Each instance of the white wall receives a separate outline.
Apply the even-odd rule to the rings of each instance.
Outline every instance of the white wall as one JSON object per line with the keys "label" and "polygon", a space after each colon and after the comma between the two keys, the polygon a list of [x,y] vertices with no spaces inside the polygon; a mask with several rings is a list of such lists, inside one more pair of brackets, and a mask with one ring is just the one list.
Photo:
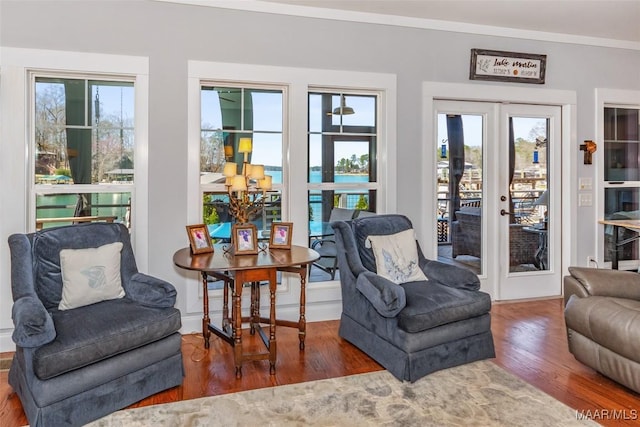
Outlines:
{"label": "white wall", "polygon": [[[395,74],[397,79],[397,158],[399,163],[396,189],[398,211],[419,219],[424,213],[418,198],[429,197],[430,184],[416,181],[423,167],[419,153],[432,147],[423,147],[422,82],[471,83],[468,79],[470,49],[478,48],[546,54],[548,58],[545,88],[572,91],[577,94],[575,140],[595,139],[595,88],[640,90],[640,51],[610,48],[423,29],[287,16],[148,1],[19,1],[3,0],[0,4],[0,46],[141,56],[149,58],[149,165],[148,272],[173,282],[184,283],[184,278],[171,263],[172,252],[184,245],[184,226],[187,222],[187,126],[188,60],[238,63]],[[574,263],[580,263],[595,251],[596,239],[592,227],[598,216],[593,208],[580,208],[576,220],[576,253],[571,255]],[[9,273],[5,267],[0,272],[0,332],[9,333],[11,327],[10,314]],[[596,178],[596,166],[578,164],[576,176]],[[17,224],[11,209],[3,206],[1,222]],[[8,200],[6,191],[14,191],[5,182],[0,188],[0,200]],[[184,289],[179,286],[178,308],[185,311]],[[11,119],[12,113],[3,105],[2,122]],[[6,242],[8,233],[25,231],[4,229],[0,240]],[[23,144],[13,138],[1,144]],[[23,157],[1,163],[23,162]],[[517,87],[513,84],[492,84],[503,87]],[[595,156],[596,163],[603,154],[599,151]],[[9,265],[6,258],[0,266]]]}

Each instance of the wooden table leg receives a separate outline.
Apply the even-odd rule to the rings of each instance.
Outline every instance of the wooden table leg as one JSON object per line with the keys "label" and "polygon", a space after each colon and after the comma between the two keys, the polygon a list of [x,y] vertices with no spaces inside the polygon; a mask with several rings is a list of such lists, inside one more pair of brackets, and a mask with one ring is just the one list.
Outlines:
{"label": "wooden table leg", "polygon": [[299,334],[299,349],[304,351],[305,347],[306,327],[305,305],[306,307],[306,286],[307,270],[307,266],[302,266],[299,272],[301,281],[300,298],[300,311],[298,324]]}
{"label": "wooden table leg", "polygon": [[269,349],[270,375],[274,375],[277,356],[276,329],[276,300],[277,278],[277,274],[276,269],[271,269],[269,272],[270,307],[270,326]]}
{"label": "wooden table leg", "polygon": [[241,372],[243,355],[242,346],[242,322],[241,303],[243,284],[242,279],[242,275],[238,273],[233,288],[233,305],[232,310],[234,345],[234,358],[236,379],[240,379],[242,376],[242,370]]}
{"label": "wooden table leg", "polygon": [[210,320],[209,315],[209,310],[208,287],[208,276],[206,272],[202,272],[203,296],[203,313],[202,326],[205,349],[209,349],[210,345],[210,337],[211,333],[209,329]]}
{"label": "wooden table leg", "polygon": [[251,298],[250,313],[249,317],[250,321],[250,334],[253,335],[255,334],[255,325],[260,323],[260,282],[251,282]]}
{"label": "wooden table leg", "polygon": [[232,281],[223,278],[223,298],[222,321],[222,330],[227,331],[229,324],[229,312],[228,308],[229,300],[229,291],[232,290]]}

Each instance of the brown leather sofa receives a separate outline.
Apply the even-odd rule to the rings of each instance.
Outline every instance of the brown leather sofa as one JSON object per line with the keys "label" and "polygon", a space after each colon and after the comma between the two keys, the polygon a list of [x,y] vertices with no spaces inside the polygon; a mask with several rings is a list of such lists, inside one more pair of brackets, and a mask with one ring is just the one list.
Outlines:
{"label": "brown leather sofa", "polygon": [[608,377],[640,393],[640,274],[624,271],[578,267],[569,267],[570,275],[564,277],[565,318],[567,330],[569,349],[576,359]]}

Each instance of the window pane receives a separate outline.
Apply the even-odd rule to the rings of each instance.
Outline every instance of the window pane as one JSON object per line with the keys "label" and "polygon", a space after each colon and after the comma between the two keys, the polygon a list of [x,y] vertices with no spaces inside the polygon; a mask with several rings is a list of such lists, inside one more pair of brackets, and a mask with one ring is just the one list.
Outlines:
{"label": "window pane", "polygon": [[[640,189],[636,188],[605,188],[605,207],[604,218],[613,220],[618,219],[640,219]],[[614,226],[604,225],[605,237],[605,262],[612,261],[615,248]],[[638,259],[638,247],[639,241],[635,241],[624,245],[618,249],[618,260],[629,260]],[[619,226],[619,234],[618,241],[633,237],[638,234]]]}
{"label": "window pane", "polygon": [[315,228],[319,227],[320,223],[329,221],[331,210],[335,207],[376,212],[376,190],[338,190],[334,191],[328,190],[311,190],[309,193],[309,216],[311,236]]}
{"label": "window pane", "polygon": [[[252,111],[253,127],[254,131],[265,131],[282,132],[282,91],[260,90],[253,89],[245,91],[247,99],[245,106],[246,111]],[[247,105],[251,106],[252,110],[247,109]]]}
{"label": "window pane", "polygon": [[[244,159],[244,153],[240,153],[238,145],[240,138],[250,138],[252,142],[252,150],[247,156],[247,160],[251,163],[264,165],[269,174],[273,176],[273,183],[282,183],[282,132],[283,110],[283,91],[279,90],[203,86],[201,92],[201,172],[205,174],[222,174],[226,161],[238,163],[238,174]],[[215,177],[206,177],[204,182],[224,182]]]}
{"label": "window pane", "polygon": [[[353,111],[353,113],[340,115],[338,114],[333,114],[333,125],[355,126],[376,127],[376,97],[370,96],[342,95],[342,97],[335,94],[332,98],[333,112],[342,106],[343,110],[346,107],[350,108],[349,112]],[[344,99],[344,104],[341,104],[341,99]]]}
{"label": "window pane", "polygon": [[309,94],[309,121],[308,125],[309,129],[309,132],[322,132],[322,120],[323,116],[322,111],[322,96],[319,94]]}
{"label": "window pane", "polygon": [[272,183],[282,183],[282,157],[281,153],[282,141],[282,134],[260,133],[253,133],[253,150],[251,158],[251,163],[257,164],[261,164],[265,166],[265,173],[272,176]]}
{"label": "window pane", "polygon": [[[45,228],[71,224],[72,222],[63,219],[81,216],[88,216],[104,218],[111,217],[114,221],[123,223],[128,227],[130,226],[131,204],[131,192],[121,193],[95,193],[73,194],[49,194],[36,196],[36,220],[37,228]],[[84,215],[78,215],[78,211],[83,211]],[[59,219],[54,221],[51,219]]]}
{"label": "window pane", "polygon": [[213,88],[203,87],[201,91],[201,128],[211,130],[216,129],[222,129],[222,119],[219,92]]}
{"label": "window pane", "polygon": [[336,166],[335,170],[336,174],[334,178],[334,182],[366,182],[370,181],[369,176],[370,169],[369,158],[369,146],[370,144],[368,140],[357,140],[345,141],[335,140],[334,145],[334,162]]}
{"label": "window pane", "polygon": [[134,88],[131,82],[92,81],[83,79],[63,79],[38,77],[35,86],[35,168],[35,182],[60,181],[59,176],[66,176],[65,184],[93,184],[104,182],[133,180],[134,118]]}
{"label": "window pane", "polygon": [[605,132],[604,155],[604,179],[607,181],[636,181],[640,180],[640,162],[639,158],[640,132],[640,110],[636,109],[616,108],[604,108],[604,115]]}
{"label": "window pane", "polygon": [[206,173],[222,173],[225,161],[224,134],[221,130],[217,130],[213,131],[201,131],[201,138],[200,163],[201,172]]}
{"label": "window pane", "polygon": [[[231,229],[234,219],[231,214],[231,209],[229,205],[229,195],[225,192],[204,192],[203,197],[203,222],[208,225],[212,239],[217,242],[229,242],[231,235]],[[281,193],[277,191],[269,192],[265,195],[263,209],[260,209],[250,220],[251,223],[255,224],[259,231],[259,237],[262,236],[268,240],[268,235],[267,230],[270,230],[272,221],[282,221]]]}

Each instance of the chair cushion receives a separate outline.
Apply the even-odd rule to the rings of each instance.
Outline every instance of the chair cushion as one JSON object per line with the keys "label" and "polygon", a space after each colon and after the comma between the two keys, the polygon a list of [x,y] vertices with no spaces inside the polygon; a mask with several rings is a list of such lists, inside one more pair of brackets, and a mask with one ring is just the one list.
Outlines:
{"label": "chair cushion", "polygon": [[97,248],[75,249],[64,249],[60,251],[60,262],[63,285],[62,298],[58,307],[60,311],[79,307],[110,299],[125,297],[125,292],[122,286],[120,271],[120,254],[123,246],[121,242],[115,242]]}
{"label": "chair cushion", "polygon": [[127,274],[133,274],[136,270],[135,259],[131,246],[127,229],[122,224],[110,223],[88,223],[50,228],[34,233],[32,245],[33,261],[33,275],[35,282],[35,290],[47,310],[57,309],[62,297],[62,282],[59,252],[63,249],[72,249],[95,248],[114,242],[123,242],[123,248],[121,254],[121,279],[126,282]]}
{"label": "chair cushion", "polygon": [[52,316],[57,334],[55,340],[36,350],[34,354],[34,371],[39,378],[44,380],[91,364],[145,345],[170,335],[181,328],[180,312],[173,307],[165,308],[145,307],[127,298],[110,300],[74,309],[62,311],[53,311]]}
{"label": "chair cushion", "polygon": [[415,281],[424,281],[428,280],[420,268],[414,229],[408,229],[391,235],[369,236],[368,239],[373,250],[376,263],[377,274],[397,284]]}
{"label": "chair cushion", "polygon": [[412,228],[412,224],[408,218],[398,215],[378,215],[370,217],[357,218],[352,221],[351,224],[359,254],[363,265],[368,270],[377,273],[376,263],[374,254],[370,244],[366,244],[370,235],[387,235],[394,234]]}
{"label": "chair cushion", "polygon": [[640,362],[640,301],[623,298],[619,298],[600,296],[593,296],[582,298],[572,295],[566,305],[565,310],[565,318],[567,327],[608,349],[633,361]]}
{"label": "chair cushion", "polygon": [[434,281],[428,282],[411,282],[401,285],[405,289],[406,299],[406,306],[398,315],[398,326],[407,332],[412,333],[419,332],[454,322],[480,316],[489,312],[491,307],[490,296],[484,292],[472,291],[446,286]]}

